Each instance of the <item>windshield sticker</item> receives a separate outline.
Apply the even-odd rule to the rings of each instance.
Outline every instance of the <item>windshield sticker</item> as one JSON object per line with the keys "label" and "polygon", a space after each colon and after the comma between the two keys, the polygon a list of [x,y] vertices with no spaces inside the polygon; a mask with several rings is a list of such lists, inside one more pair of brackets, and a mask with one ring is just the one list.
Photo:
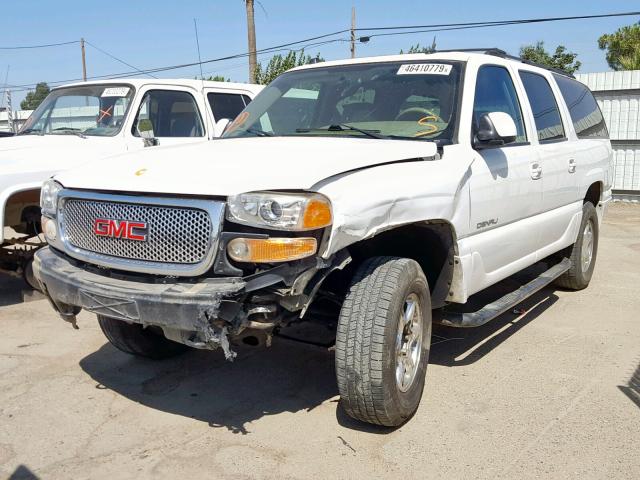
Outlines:
{"label": "windshield sticker", "polygon": [[447,64],[425,63],[421,64],[405,64],[400,67],[397,73],[397,75],[449,75],[453,66]]}
{"label": "windshield sticker", "polygon": [[101,96],[104,97],[125,97],[129,92],[129,87],[108,87],[110,88],[105,88]]}

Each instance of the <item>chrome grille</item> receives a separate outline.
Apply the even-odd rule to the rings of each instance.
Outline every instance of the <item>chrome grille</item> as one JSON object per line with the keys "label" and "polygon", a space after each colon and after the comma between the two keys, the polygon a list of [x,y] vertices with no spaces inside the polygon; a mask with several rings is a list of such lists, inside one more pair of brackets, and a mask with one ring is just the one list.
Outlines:
{"label": "chrome grille", "polygon": [[[62,203],[60,220],[65,242],[78,249],[88,252],[137,261],[156,262],[167,264],[198,264],[206,259],[212,248],[212,235],[214,227],[209,213],[203,209],[90,200],[84,199],[68,198]],[[101,236],[94,234],[94,223],[96,219],[143,222],[147,224],[147,241],[140,241]]]}

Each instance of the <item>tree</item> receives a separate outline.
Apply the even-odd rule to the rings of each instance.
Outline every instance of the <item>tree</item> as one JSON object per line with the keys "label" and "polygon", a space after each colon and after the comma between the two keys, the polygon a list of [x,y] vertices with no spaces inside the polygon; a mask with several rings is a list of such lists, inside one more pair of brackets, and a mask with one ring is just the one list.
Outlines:
{"label": "tree", "polygon": [[612,34],[605,34],[600,37],[598,41],[598,45],[601,50],[607,50],[606,59],[610,67],[614,70],[633,70],[640,69],[640,22],[630,26],[622,27]]}
{"label": "tree", "polygon": [[564,71],[568,73],[572,74],[580,68],[581,62],[576,60],[577,54],[567,51],[566,47],[561,45],[556,48],[553,56],[545,50],[543,41],[539,41],[534,45],[528,45],[520,47],[520,57],[533,62]]}
{"label": "tree", "polygon": [[278,54],[272,57],[265,68],[263,68],[262,64],[257,64],[255,74],[255,83],[266,85],[278,76],[288,70],[295,67],[311,63],[325,61],[320,56],[319,52],[314,58],[308,55],[305,55],[303,50],[299,54],[294,51],[291,51],[285,56]]}
{"label": "tree", "polygon": [[249,83],[256,83],[257,54],[255,26],[254,13],[254,0],[244,0],[245,2],[247,21],[248,42],[249,60]]}
{"label": "tree", "polygon": [[[423,47],[418,43],[418,44],[411,46],[409,50],[405,53],[410,54],[423,53],[427,54],[436,52],[436,37],[434,37],[431,46]],[[404,54],[404,50],[400,50],[400,54]]]}
{"label": "tree", "polygon": [[208,81],[225,82],[231,82],[231,79],[229,78],[225,78],[224,76],[220,75],[216,75],[214,76],[209,76],[208,78],[204,78],[204,80]]}
{"label": "tree", "polygon": [[20,104],[22,110],[35,110],[41,103],[50,92],[50,88],[46,82],[41,82],[36,85],[35,91],[29,91],[26,96],[24,100]]}

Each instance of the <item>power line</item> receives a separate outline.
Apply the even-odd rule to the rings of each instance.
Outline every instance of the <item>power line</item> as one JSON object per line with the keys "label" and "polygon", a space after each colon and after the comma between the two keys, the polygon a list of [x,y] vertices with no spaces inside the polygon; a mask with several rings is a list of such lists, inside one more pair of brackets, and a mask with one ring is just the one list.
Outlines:
{"label": "power line", "polygon": [[[640,12],[619,12],[617,13],[562,17],[553,17],[475,22],[439,24],[406,26],[357,28],[356,31],[369,32],[395,30],[412,30],[401,32],[377,33],[366,36],[360,37],[361,43],[375,36],[406,35],[439,31],[451,31],[463,29],[481,28],[536,23],[616,17],[640,15]],[[135,71],[116,73],[92,77],[88,79],[122,78],[138,73],[150,74],[180,69],[203,64],[220,62],[249,56],[249,52],[237,54],[196,62],[159,67],[141,70],[129,65]],[[351,28],[295,41],[258,50],[256,54],[273,53],[285,50],[293,46],[325,39],[350,32]],[[346,39],[332,39],[326,41],[308,44],[301,48],[307,48],[337,42],[350,41]],[[61,84],[82,80],[80,78],[47,82],[53,84]],[[11,87],[19,89],[27,89],[37,84],[24,84]]]}
{"label": "power line", "polygon": [[[87,80],[114,79],[126,78],[136,73],[149,74],[162,72],[196,66],[201,62],[193,62],[184,64],[156,68],[144,70],[139,70],[88,77]],[[242,53],[203,61],[200,63],[211,63],[246,57],[250,54],[248,53]],[[302,50],[310,47],[323,45],[331,43],[349,41],[346,39],[332,39],[327,41],[311,43],[306,45],[297,50]],[[257,54],[275,53],[281,51],[290,51],[293,49],[285,48],[270,47],[256,51]],[[52,81],[46,82],[51,86],[56,86],[62,84],[83,81],[82,77],[70,79]],[[38,84],[32,83],[31,84],[9,85],[15,91],[22,91],[31,89]],[[287,45],[292,45],[302,43],[299,41]],[[322,36],[313,38],[326,38],[326,35]]]}
{"label": "power line", "polygon": [[[87,40],[85,40],[85,43],[107,56],[135,70],[140,73],[144,73],[144,71],[135,66],[130,64],[125,61],[106,51],[100,48]],[[151,74],[150,74],[146,74],[154,78],[158,78]]]}
{"label": "power line", "polygon": [[376,37],[390,36],[407,35],[422,33],[427,33],[447,31],[451,31],[471,29],[484,28],[515,25],[513,24],[515,23],[507,22],[500,23],[482,24],[465,26],[451,27],[436,28],[420,30],[415,30],[398,32],[394,32],[373,34],[358,38],[362,42],[366,42],[370,39]]}
{"label": "power line", "polygon": [[80,43],[79,39],[73,41],[54,43],[37,45],[19,46],[4,47],[0,47],[0,50],[10,50],[31,49],[45,48],[52,47],[61,46],[75,44]]}
{"label": "power line", "polygon": [[[631,16],[640,15],[640,12],[625,12],[623,13],[606,14],[582,16],[554,17],[495,21],[448,24],[417,26],[387,27],[380,27],[364,29],[370,31],[391,30],[424,28],[428,29],[385,33],[374,33],[363,38],[366,39],[383,36],[395,36],[399,35],[436,32],[492,27],[538,23],[559,21],[580,20],[593,19],[609,17]],[[432,28],[434,27],[443,27],[441,28]]]}
{"label": "power line", "polygon": [[[198,65],[200,62],[187,63],[141,70],[136,69],[131,72],[124,72],[98,76],[88,77],[87,79],[119,78],[131,75],[137,73],[155,73],[185,68]],[[256,51],[257,54],[264,53],[271,53],[286,50],[288,47],[326,38],[351,31],[347,29],[304,39],[262,49]],[[232,59],[241,58],[249,56],[249,52],[226,56],[202,61],[203,64],[218,62]],[[66,79],[68,80],[51,81],[46,83],[55,84],[68,83],[83,80],[81,79]],[[36,83],[13,85],[12,88],[33,87]],[[311,44],[312,47],[320,44]]]}
{"label": "power line", "polygon": [[424,25],[375,27],[369,28],[356,28],[356,30],[368,31],[391,30],[414,29],[448,27],[456,27],[478,25],[488,25],[492,24],[501,25],[506,23],[511,24],[536,23],[556,21],[603,18],[640,15],[640,11],[635,12],[623,12],[603,14],[577,16],[555,17],[547,17],[523,19],[474,22]]}

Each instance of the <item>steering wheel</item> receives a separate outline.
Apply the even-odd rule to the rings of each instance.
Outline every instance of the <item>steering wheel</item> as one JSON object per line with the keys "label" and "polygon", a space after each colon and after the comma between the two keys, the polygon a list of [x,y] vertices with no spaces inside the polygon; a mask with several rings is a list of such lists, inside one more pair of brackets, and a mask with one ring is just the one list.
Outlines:
{"label": "steering wheel", "polygon": [[[422,120],[423,118],[428,117],[436,122],[440,122],[445,123],[441,117],[426,109],[421,107],[411,107],[399,113],[395,118],[396,121],[400,121],[405,117],[412,115],[412,117],[415,117],[415,114],[419,114],[421,117],[417,120]],[[406,120],[414,120],[416,118],[410,118]]]}

